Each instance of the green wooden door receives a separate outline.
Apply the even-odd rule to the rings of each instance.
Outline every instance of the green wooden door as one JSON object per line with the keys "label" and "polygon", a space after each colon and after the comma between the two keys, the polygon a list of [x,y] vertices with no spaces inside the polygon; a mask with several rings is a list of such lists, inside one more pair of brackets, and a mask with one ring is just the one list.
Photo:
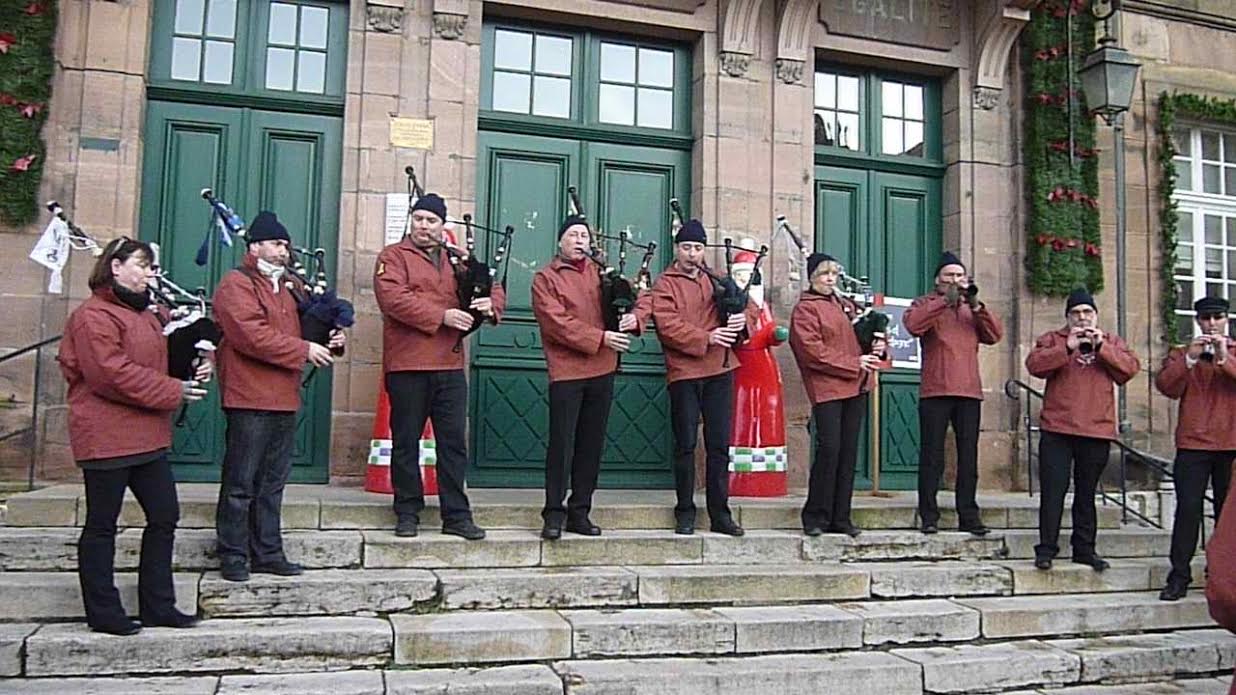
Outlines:
{"label": "green wooden door", "polygon": [[[229,249],[212,245],[208,266],[196,266],[194,258],[208,227],[209,209],[200,196],[200,189],[210,187],[248,220],[260,210],[273,210],[289,229],[297,246],[323,247],[332,255],[338,247],[337,238],[341,159],[341,121],[340,117],[282,113],[243,108],[148,101],[139,237],[161,244],[163,266],[171,278],[186,288],[203,288],[209,296],[224,273],[237,266],[246,249],[241,242]],[[186,425],[176,430],[172,455],[178,480],[217,481],[224,445],[224,427],[216,387],[207,399],[190,407]],[[321,369],[302,392],[305,405],[300,411],[292,477],[293,482],[326,482],[328,478],[331,372]]]}
{"label": "green wooden door", "polygon": [[[846,167],[820,166],[816,168],[816,246],[841,260],[850,276],[868,275],[875,291],[892,297],[913,298],[926,291],[931,282],[930,275],[941,246],[939,179],[933,177],[897,174]],[[919,374],[913,369],[894,369],[881,374],[878,414],[881,489],[915,489],[917,477],[919,432],[917,411]],[[872,421],[868,419],[862,437],[855,488],[872,488],[870,436]]]}
{"label": "green wooden door", "polygon": [[[477,486],[542,486],[548,426],[548,382],[540,338],[530,305],[531,277],[557,250],[557,226],[567,211],[567,186],[577,185],[593,224],[610,234],[625,229],[639,242],[656,241],[659,248],[653,263],[654,273],[664,267],[668,258],[668,198],[686,198],[688,191],[689,152],[582,142],[566,139],[484,132],[479,134],[478,217],[494,226],[513,225],[516,229],[510,268],[507,309],[502,325],[478,331],[472,345],[472,443],[475,465],[469,482]],[[636,340],[617,380],[601,474],[601,484],[610,487],[666,487],[672,484],[671,457],[672,448],[663,360],[654,334]],[[632,277],[638,265],[638,256],[631,259],[626,273]]]}

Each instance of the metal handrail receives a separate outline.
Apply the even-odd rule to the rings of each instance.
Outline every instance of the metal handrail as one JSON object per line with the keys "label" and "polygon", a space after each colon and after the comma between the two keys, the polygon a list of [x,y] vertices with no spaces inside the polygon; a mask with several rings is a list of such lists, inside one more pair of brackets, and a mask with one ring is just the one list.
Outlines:
{"label": "metal handrail", "polygon": [[0,356],[0,364],[31,352],[35,352],[34,377],[34,391],[31,403],[31,418],[29,426],[6,434],[0,437],[0,442],[27,432],[33,432],[35,440],[29,448],[29,459],[27,475],[27,486],[29,490],[34,490],[34,474],[38,453],[38,409],[40,398],[42,370],[42,349],[61,340],[64,335],[57,335],[18,349],[10,353]]}
{"label": "metal handrail", "polygon": [[44,347],[55,343],[63,338],[63,335],[58,335],[51,338],[46,339],[22,348],[10,353],[0,356],[0,364],[32,351],[38,350]]}

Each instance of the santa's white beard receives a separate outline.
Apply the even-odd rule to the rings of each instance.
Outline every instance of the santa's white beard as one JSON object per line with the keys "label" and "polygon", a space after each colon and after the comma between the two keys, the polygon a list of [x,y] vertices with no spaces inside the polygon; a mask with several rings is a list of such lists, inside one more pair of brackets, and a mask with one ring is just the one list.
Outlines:
{"label": "santa's white beard", "polygon": [[751,285],[748,290],[750,299],[760,308],[764,305],[764,285]]}

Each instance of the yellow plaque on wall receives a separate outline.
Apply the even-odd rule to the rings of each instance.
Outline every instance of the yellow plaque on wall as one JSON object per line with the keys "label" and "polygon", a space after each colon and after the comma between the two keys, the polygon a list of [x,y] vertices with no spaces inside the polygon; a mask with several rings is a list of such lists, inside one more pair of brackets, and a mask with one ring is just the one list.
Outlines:
{"label": "yellow plaque on wall", "polygon": [[434,122],[430,119],[419,119],[393,116],[390,122],[390,143],[397,147],[429,150],[433,149],[434,135]]}

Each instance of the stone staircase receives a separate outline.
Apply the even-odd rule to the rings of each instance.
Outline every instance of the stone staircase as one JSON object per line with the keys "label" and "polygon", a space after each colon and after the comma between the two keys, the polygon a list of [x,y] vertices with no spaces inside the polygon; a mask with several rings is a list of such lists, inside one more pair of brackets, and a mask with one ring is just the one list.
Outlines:
{"label": "stone staircase", "polygon": [[[404,693],[449,695],[824,693],[866,694],[1008,692],[1093,693],[1226,693],[1236,658],[1236,637],[1212,624],[1200,588],[1176,604],[1156,600],[1167,571],[1167,532],[1120,525],[1117,508],[1100,508],[1100,552],[1113,562],[1105,574],[1060,559],[1050,573],[1032,568],[1037,502],[1021,494],[980,499],[991,534],[984,539],[948,530],[931,537],[915,532],[913,496],[856,497],[855,521],[866,530],[856,539],[835,535],[807,538],[797,531],[798,499],[734,501],[735,513],[749,534],[739,539],[706,532],[678,537],[673,531],[670,493],[602,491],[593,516],[605,535],[540,541],[539,491],[479,490],[472,493],[478,523],[490,530],[488,539],[474,543],[437,534],[436,508],[427,508],[420,538],[395,538],[388,498],[350,489],[291,485],[284,510],[288,555],[309,569],[301,578],[256,575],[248,584],[221,581],[213,553],[214,486],[183,484],[175,563],[180,608],[206,617],[195,630],[147,629],[127,639],[92,633],[83,626],[74,547],[84,508],[80,487],[58,486],[10,498],[0,535],[0,693]],[[118,582],[127,607],[135,609],[140,513],[130,500],[117,545]],[[1203,576],[1200,554],[1193,574]]]}

